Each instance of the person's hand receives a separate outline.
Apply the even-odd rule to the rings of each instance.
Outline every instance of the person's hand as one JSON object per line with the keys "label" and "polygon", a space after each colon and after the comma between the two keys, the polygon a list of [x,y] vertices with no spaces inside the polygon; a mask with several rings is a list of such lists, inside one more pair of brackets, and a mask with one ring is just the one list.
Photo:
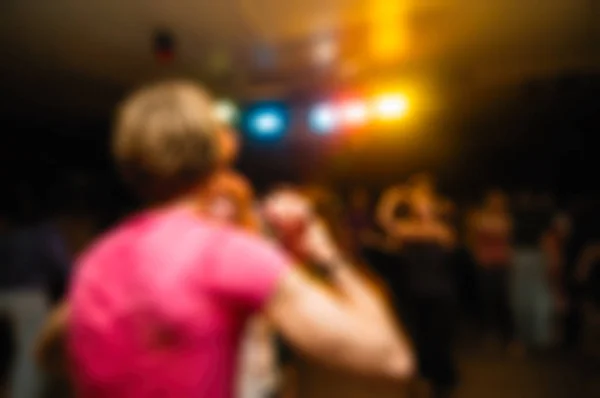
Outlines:
{"label": "person's hand", "polygon": [[321,220],[316,219],[312,219],[312,221],[308,224],[303,237],[303,241],[301,245],[301,249],[305,257],[322,267],[327,268],[341,262],[341,256],[337,247],[325,225]]}
{"label": "person's hand", "polygon": [[274,194],[265,201],[263,212],[265,219],[275,236],[284,247],[302,260],[306,260],[324,266],[330,264],[339,258],[339,252],[324,223],[315,216],[309,202],[302,196],[292,191],[282,191]]}
{"label": "person's hand", "polygon": [[291,190],[281,190],[270,195],[264,202],[262,208],[262,213],[264,220],[274,236],[289,251],[298,256],[302,256],[304,249],[302,249],[304,236],[313,216],[313,213],[309,202],[299,194]]}

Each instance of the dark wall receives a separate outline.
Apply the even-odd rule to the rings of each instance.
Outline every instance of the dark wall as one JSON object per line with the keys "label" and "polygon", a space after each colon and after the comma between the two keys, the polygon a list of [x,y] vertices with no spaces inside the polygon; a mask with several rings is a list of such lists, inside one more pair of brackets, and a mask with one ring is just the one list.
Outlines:
{"label": "dark wall", "polygon": [[[599,130],[600,88],[598,76],[581,76],[570,74],[555,79],[529,82],[509,91],[509,95],[491,101],[484,107],[461,104],[462,109],[451,109],[441,118],[423,126],[423,138],[418,145],[407,146],[397,140],[364,140],[356,142],[333,139],[280,143],[257,142],[246,138],[239,166],[257,185],[259,189],[284,180],[299,181],[309,179],[325,182],[334,182],[342,186],[365,185],[378,188],[403,179],[412,172],[428,170],[437,174],[443,189],[457,198],[473,198],[483,189],[498,185],[512,190],[527,189],[550,191],[565,197],[578,193],[591,192],[600,188],[600,179],[595,178],[595,170],[600,169],[600,159],[593,141]],[[4,187],[1,202],[5,213],[15,214],[26,205],[25,195],[39,214],[53,209],[65,201],[60,196],[78,196],[71,192],[66,195],[65,181],[75,172],[93,175],[93,182],[84,199],[70,199],[98,208],[116,208],[131,206],[134,202],[123,190],[110,163],[108,144],[111,114],[108,110],[102,119],[94,119],[76,112],[59,114],[41,104],[29,106],[21,94],[20,102],[12,101],[12,107],[0,111],[4,143],[0,148],[0,174]]]}

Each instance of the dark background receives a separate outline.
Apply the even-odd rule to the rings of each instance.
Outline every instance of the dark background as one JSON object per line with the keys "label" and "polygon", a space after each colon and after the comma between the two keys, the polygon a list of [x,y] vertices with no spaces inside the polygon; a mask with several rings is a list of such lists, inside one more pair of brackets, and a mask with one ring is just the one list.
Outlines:
{"label": "dark background", "polygon": [[[497,186],[513,191],[529,190],[553,193],[564,201],[580,194],[594,194],[600,186],[600,180],[595,176],[600,164],[595,137],[600,130],[600,76],[573,73],[542,80],[529,81],[502,91],[500,95],[483,105],[466,100],[445,106],[446,110],[415,130],[404,132],[400,126],[385,134],[367,130],[329,137],[317,137],[302,129],[296,129],[286,138],[273,142],[260,142],[242,131],[243,147],[239,167],[260,189],[282,180],[304,182],[310,181],[332,184],[340,188],[364,185],[376,191],[391,183],[402,181],[413,172],[428,171],[436,175],[443,191],[460,200],[473,200],[485,189]],[[8,94],[1,113],[3,136],[0,159],[6,206],[14,203],[23,191],[30,192],[33,199],[49,205],[68,174],[80,173],[94,175],[93,194],[86,200],[109,201],[116,198],[131,200],[122,190],[110,161],[109,144],[112,110],[107,107],[104,118],[91,118],[75,113],[53,112],[51,104],[36,104]],[[127,90],[116,90],[113,94],[115,106]],[[291,99],[286,104],[294,111],[304,105]],[[408,134],[418,135],[419,139],[410,142],[405,139]],[[301,120],[303,112],[297,111],[291,117]]]}
{"label": "dark background", "polygon": [[[534,0],[398,2],[381,0],[312,3],[299,0],[260,0],[249,10],[236,0],[210,1],[176,0],[169,2],[133,0],[126,4],[97,1],[85,5],[67,0],[43,4],[32,0],[7,0],[0,2],[0,120],[4,137],[0,149],[4,210],[9,215],[27,208],[38,213],[77,202],[94,204],[100,210],[121,202],[126,209],[136,204],[122,189],[112,168],[108,148],[113,112],[130,90],[152,81],[184,77],[206,85],[217,98],[230,98],[244,107],[261,100],[281,100],[290,108],[292,125],[286,137],[274,142],[259,142],[241,131],[244,145],[238,166],[261,191],[282,180],[330,184],[343,190],[363,184],[375,192],[420,170],[436,174],[441,190],[461,203],[474,201],[487,188],[498,186],[510,191],[531,190],[556,194],[563,205],[581,194],[594,195],[600,183],[595,175],[599,162],[594,137],[599,130],[600,86],[600,2],[593,0],[553,0],[542,6]],[[411,84],[425,82],[436,109],[424,112],[415,104],[417,114],[384,131],[372,128],[319,138],[306,129],[307,110],[317,102],[349,90],[377,85],[388,80]],[[388,60],[374,59],[369,38],[384,25],[407,42]],[[329,64],[317,66],[311,57],[314,48],[328,36],[337,50],[337,57]],[[74,173],[87,174],[88,180],[73,185]],[[399,9],[395,21],[379,21]],[[369,17],[376,8],[382,9],[378,19]]]}

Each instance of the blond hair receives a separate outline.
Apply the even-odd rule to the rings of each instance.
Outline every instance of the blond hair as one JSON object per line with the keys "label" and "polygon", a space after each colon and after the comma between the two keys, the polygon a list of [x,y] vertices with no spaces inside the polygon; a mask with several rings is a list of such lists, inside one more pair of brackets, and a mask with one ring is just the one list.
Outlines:
{"label": "blond hair", "polygon": [[199,184],[214,171],[218,161],[218,142],[217,137],[219,126],[214,114],[213,102],[208,94],[200,87],[192,83],[183,81],[175,81],[151,85],[136,92],[123,103],[118,112],[112,143],[112,150],[119,170],[126,182],[145,199],[151,201],[164,201],[182,194]]}

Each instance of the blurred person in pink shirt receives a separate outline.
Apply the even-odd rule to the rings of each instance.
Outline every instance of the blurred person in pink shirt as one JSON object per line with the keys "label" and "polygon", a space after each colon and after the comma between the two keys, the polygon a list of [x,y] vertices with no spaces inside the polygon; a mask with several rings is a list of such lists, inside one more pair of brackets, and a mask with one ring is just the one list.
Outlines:
{"label": "blurred person in pink shirt", "polygon": [[[237,136],[230,128],[224,126],[219,132],[219,142],[222,148],[221,152],[222,166],[208,184],[206,191],[200,199],[198,209],[213,220],[228,225],[240,227],[252,233],[260,233],[260,227],[254,205],[254,193],[251,185],[247,179],[231,167],[237,152]],[[277,375],[275,367],[275,358],[273,337],[269,327],[262,316],[257,316],[249,321],[242,342],[241,356],[238,368],[238,397],[263,397],[265,391],[274,391],[276,387]],[[38,355],[40,364],[48,374],[58,376],[60,380],[65,380],[64,360],[65,356],[63,341],[65,333],[64,317],[68,314],[68,304],[64,302],[59,305],[46,322],[38,339],[39,351]]]}
{"label": "blurred person in pink shirt", "polygon": [[[113,139],[113,151],[124,180],[150,204],[147,209],[130,217],[96,241],[80,258],[70,291],[68,311],[64,314],[72,373],[77,395],[88,398],[195,397],[227,398],[233,396],[235,371],[241,333],[247,318],[260,312],[299,351],[322,362],[366,375],[385,377],[400,381],[411,377],[414,365],[411,350],[379,297],[346,262],[310,209],[299,196],[289,192],[279,192],[267,201],[264,212],[270,228],[288,254],[257,236],[212,220],[207,212],[211,182],[220,171],[218,128],[214,119],[212,100],[203,90],[187,82],[170,82],[144,88],[130,97],[120,110]],[[295,261],[309,261],[319,264],[330,276],[335,291],[323,288],[304,274],[301,267],[292,267]],[[206,198],[206,207],[197,199]]]}

